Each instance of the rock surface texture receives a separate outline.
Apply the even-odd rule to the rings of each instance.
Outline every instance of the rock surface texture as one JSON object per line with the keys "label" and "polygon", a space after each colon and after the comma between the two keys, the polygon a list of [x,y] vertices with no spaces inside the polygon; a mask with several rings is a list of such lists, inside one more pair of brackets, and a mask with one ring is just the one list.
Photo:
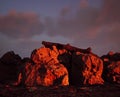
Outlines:
{"label": "rock surface texture", "polygon": [[45,47],[49,47],[50,48],[54,45],[58,49],[59,53],[58,57],[59,61],[60,62],[67,68],[68,72],[69,84],[72,85],[88,85],[99,84],[103,84],[104,81],[103,80],[101,76],[102,75],[103,67],[103,63],[101,59],[96,55],[91,52],[91,48],[83,49],[78,48],[71,46],[68,44],[67,45],[55,43],[45,42],[43,42],[43,45],[45,45]]}
{"label": "rock surface texture", "polygon": [[102,60],[98,57],[91,54],[84,54],[79,52],[75,52],[72,56],[72,67],[71,71],[72,77],[72,84],[75,85],[73,84],[78,85],[84,85],[82,84],[86,85],[91,84],[89,85],[98,84],[103,84],[104,81],[103,80],[101,77],[103,69],[103,64]]}
{"label": "rock surface texture", "polygon": [[25,64],[25,68],[24,68],[23,72],[22,72],[19,74],[18,83],[22,83],[21,82],[27,86],[41,85],[43,86],[60,85],[69,85],[68,76],[68,72],[65,66],[59,62],[57,58],[59,54],[59,52],[57,50],[55,46],[54,45],[52,50],[48,48],[42,47],[33,51],[31,55],[31,59],[30,60],[32,61],[28,61],[23,64]]}
{"label": "rock surface texture", "polygon": [[107,81],[113,83],[119,83],[120,85],[120,53],[116,53],[110,52],[108,54],[101,57],[104,63],[104,67],[103,78]]}

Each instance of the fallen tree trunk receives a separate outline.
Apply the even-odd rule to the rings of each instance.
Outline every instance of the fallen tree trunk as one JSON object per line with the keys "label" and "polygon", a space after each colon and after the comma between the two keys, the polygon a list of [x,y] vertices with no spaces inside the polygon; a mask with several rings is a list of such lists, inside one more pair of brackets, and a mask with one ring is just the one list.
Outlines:
{"label": "fallen tree trunk", "polygon": [[59,49],[65,49],[71,52],[78,52],[87,53],[91,53],[91,48],[90,47],[86,49],[83,49],[72,46],[69,44],[63,44],[50,42],[42,41],[42,43],[45,47],[53,49],[52,48],[52,46],[56,46],[58,50]]}

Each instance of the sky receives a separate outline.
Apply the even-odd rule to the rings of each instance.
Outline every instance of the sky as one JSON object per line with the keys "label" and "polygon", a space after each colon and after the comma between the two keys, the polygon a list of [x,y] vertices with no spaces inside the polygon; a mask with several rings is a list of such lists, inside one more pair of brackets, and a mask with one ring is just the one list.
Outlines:
{"label": "sky", "polygon": [[120,52],[120,18],[120,0],[0,0],[0,56],[1,56],[8,51],[13,51],[17,54],[18,54],[22,57],[29,57],[31,53],[34,49],[42,47],[41,43],[43,40],[46,41],[56,42],[64,44],[70,43],[73,47],[74,46],[81,48],[86,48],[90,47],[92,48],[92,52],[99,55],[100,56],[104,54],[107,54],[109,51]]}

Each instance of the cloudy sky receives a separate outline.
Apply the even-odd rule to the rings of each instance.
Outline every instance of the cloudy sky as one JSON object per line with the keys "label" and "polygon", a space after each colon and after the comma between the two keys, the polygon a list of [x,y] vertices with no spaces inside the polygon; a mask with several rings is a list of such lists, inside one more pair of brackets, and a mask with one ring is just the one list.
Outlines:
{"label": "cloudy sky", "polygon": [[93,52],[99,55],[105,54],[109,51],[119,52],[120,50],[120,0],[0,0],[0,56],[4,54],[5,52],[13,50],[16,53],[23,57],[31,56],[30,55],[33,49],[41,47],[41,42],[42,40],[54,42],[59,42],[64,44],[69,43],[74,46],[78,47],[83,48],[91,47]]}

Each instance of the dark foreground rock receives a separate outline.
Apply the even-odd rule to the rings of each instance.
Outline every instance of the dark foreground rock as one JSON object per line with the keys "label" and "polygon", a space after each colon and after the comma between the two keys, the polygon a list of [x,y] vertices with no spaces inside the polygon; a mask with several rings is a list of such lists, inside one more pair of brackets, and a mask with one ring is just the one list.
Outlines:
{"label": "dark foreground rock", "polygon": [[21,57],[13,52],[14,51],[9,51],[11,52],[8,52],[1,57],[0,60],[0,82],[5,83],[11,82],[12,81],[16,81],[18,77],[19,69],[21,62]]}

